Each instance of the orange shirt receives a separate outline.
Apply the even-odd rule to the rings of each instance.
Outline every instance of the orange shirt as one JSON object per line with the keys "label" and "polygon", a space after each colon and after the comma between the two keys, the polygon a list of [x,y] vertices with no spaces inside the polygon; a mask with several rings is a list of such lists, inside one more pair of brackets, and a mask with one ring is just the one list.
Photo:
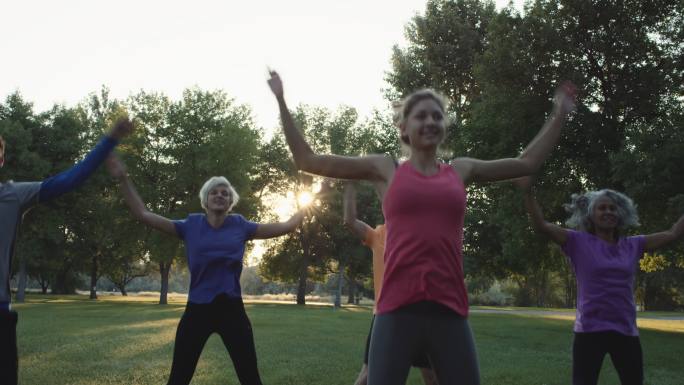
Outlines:
{"label": "orange shirt", "polygon": [[375,297],[376,304],[379,298],[382,286],[384,271],[384,256],[386,232],[384,223],[383,225],[378,225],[375,229],[371,229],[366,232],[365,238],[362,243],[372,250],[373,258],[373,273]]}

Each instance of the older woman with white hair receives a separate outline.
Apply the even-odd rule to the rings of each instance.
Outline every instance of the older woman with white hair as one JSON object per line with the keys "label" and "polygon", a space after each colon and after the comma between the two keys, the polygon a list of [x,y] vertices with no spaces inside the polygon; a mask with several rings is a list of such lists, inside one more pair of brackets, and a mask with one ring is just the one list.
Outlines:
{"label": "older woman with white hair", "polygon": [[238,214],[229,214],[240,198],[226,177],[212,177],[201,188],[199,195],[205,213],[191,214],[184,220],[172,220],[148,211],[127,175],[124,164],[115,156],[108,158],[107,164],[110,174],[119,181],[125,201],[135,218],[150,227],[184,240],[191,278],[188,302],[177,329],[171,372],[168,384],[173,385],[190,383],[204,345],[211,334],[215,332],[220,335],[229,353],[241,384],[257,385],[262,383],[258,371],[255,347],[251,326],[243,305],[239,280],[242,271],[245,243],[251,239],[264,239],[280,236],[292,231],[301,223],[304,217],[304,211],[298,212],[286,222],[263,224],[251,222]]}
{"label": "older woman with white hair", "polygon": [[561,247],[573,266],[576,276],[578,292],[573,348],[573,385],[596,385],[605,354],[609,354],[622,384],[643,384],[643,356],[636,321],[636,307],[634,299],[634,281],[639,261],[645,253],[665,246],[684,237],[684,214],[669,230],[646,235],[624,236],[628,228],[639,224],[636,208],[631,199],[622,193],[608,189],[572,195],[572,202],[564,206],[571,216],[565,224],[577,230],[567,229],[544,220],[541,208],[531,193],[531,177],[519,178],[515,183],[524,193],[525,206],[531,217],[535,231],[546,236]]}

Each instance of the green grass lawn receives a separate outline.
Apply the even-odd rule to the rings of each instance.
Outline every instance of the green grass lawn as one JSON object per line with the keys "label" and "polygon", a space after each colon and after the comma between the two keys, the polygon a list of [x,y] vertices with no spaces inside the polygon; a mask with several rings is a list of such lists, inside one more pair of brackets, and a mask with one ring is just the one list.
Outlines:
{"label": "green grass lawn", "polygon": [[[183,302],[173,302],[166,306],[158,306],[154,297],[105,297],[95,302],[80,296],[29,296],[27,303],[13,306],[19,313],[20,383],[25,385],[44,384],[165,384],[170,370],[175,329],[184,307]],[[265,383],[273,385],[353,384],[360,367],[371,315],[368,308],[351,307],[338,310],[322,306],[299,306],[287,304],[249,304],[245,305],[253,326],[261,375]],[[470,318],[476,341],[483,384],[570,384],[572,328],[572,319],[521,315],[473,313]],[[682,384],[684,380],[684,321],[649,320],[640,324],[647,384]],[[232,365],[219,337],[214,335],[209,340],[200,359],[193,384],[238,384]],[[602,371],[600,384],[619,384],[607,357]],[[419,373],[413,369],[408,384],[421,384]]]}

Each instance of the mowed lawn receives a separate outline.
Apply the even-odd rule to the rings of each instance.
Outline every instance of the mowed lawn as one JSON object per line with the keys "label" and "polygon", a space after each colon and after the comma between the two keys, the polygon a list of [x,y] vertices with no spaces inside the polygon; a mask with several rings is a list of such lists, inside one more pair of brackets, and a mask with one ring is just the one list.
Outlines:
{"label": "mowed lawn", "polygon": [[[19,313],[20,383],[25,385],[42,384],[165,384],[170,370],[175,330],[184,307],[184,302],[173,302],[166,306],[157,305],[154,297],[105,297],[92,302],[81,296],[29,296],[27,303],[13,306]],[[352,307],[336,310],[326,306],[299,306],[288,304],[247,303],[246,308],[254,329],[260,371],[265,384],[321,385],[353,384],[360,367],[371,315],[368,308]],[[476,341],[483,384],[569,384],[571,370],[572,314],[549,317],[536,315],[490,314],[472,313],[470,319]],[[644,352],[646,384],[684,384],[684,321],[646,320],[639,323]],[[209,340],[200,359],[192,384],[238,384],[230,359],[218,336],[214,335]],[[600,384],[619,384],[608,358],[604,362]],[[412,370],[407,384],[422,384],[418,371]]]}

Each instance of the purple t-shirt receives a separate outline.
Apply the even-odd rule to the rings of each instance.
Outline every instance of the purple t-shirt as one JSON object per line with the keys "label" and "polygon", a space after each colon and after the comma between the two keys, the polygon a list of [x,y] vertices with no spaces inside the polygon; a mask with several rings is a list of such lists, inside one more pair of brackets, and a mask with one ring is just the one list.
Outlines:
{"label": "purple t-shirt", "polygon": [[609,243],[590,233],[570,230],[567,234],[567,241],[561,248],[571,261],[576,275],[578,292],[576,318],[574,332],[616,331],[624,335],[637,336],[638,332],[636,324],[636,307],[634,299],[634,282],[639,260],[644,254],[645,237],[642,235],[622,238],[615,244]]}
{"label": "purple t-shirt", "polygon": [[245,244],[254,234],[258,225],[237,214],[228,215],[220,228],[216,229],[209,224],[205,214],[190,214],[186,219],[173,221],[178,235],[184,240],[191,278],[188,301],[197,304],[210,303],[217,295],[225,293],[232,298],[241,298],[241,291],[239,281],[242,270]]}

